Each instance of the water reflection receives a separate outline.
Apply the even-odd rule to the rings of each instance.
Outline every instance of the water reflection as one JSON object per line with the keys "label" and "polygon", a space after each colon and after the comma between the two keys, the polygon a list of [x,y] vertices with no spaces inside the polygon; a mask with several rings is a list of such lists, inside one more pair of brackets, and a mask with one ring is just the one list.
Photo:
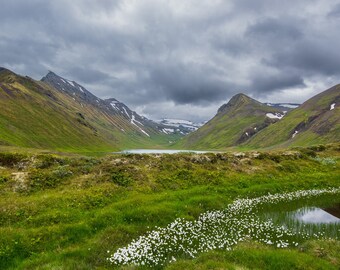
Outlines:
{"label": "water reflection", "polygon": [[316,224],[321,223],[325,224],[332,223],[340,223],[340,219],[333,215],[329,213],[323,209],[314,207],[305,207],[298,210],[293,213],[293,217],[298,220],[305,223],[309,223]]}
{"label": "water reflection", "polygon": [[[271,220],[279,226],[283,226],[293,231],[301,233],[308,233],[309,235],[320,234],[324,237],[328,237],[336,239],[340,239],[340,203],[334,203],[330,206],[325,207],[320,205],[326,205],[321,203],[320,204],[320,200],[315,202],[314,206],[306,206],[294,209],[298,210],[289,209],[289,205],[282,206],[281,210],[271,211],[262,213],[262,218]],[[285,212],[284,208],[288,208]]]}

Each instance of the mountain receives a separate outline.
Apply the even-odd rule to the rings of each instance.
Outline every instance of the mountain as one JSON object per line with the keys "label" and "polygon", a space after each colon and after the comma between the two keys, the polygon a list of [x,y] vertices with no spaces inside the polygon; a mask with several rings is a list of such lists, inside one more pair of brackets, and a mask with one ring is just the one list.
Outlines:
{"label": "mountain", "polygon": [[0,115],[0,145],[53,149],[65,151],[112,151],[123,148],[155,146],[168,143],[168,136],[161,132],[157,124],[135,113],[122,103],[114,99],[103,100],[97,97],[76,82],[67,80],[55,74],[50,72],[40,81],[18,75],[4,68],[0,68],[0,104],[1,108]]}
{"label": "mountain", "polygon": [[177,144],[181,147],[191,149],[220,149],[244,143],[261,130],[281,119],[285,115],[282,111],[274,107],[263,104],[243,94],[237,94],[231,98],[229,102],[221,106],[218,110],[217,115],[196,131],[184,138]]}
{"label": "mountain", "polygon": [[[131,124],[131,128],[135,129],[135,131],[140,133],[143,135],[150,137],[150,134],[158,134],[161,130],[162,127],[159,126],[154,122],[140,115],[133,111],[127,106],[123,103],[113,98],[103,100],[97,97],[90,92],[82,86],[75,82],[63,78],[50,71],[46,76],[40,80],[48,84],[62,92],[66,93],[70,96],[78,103],[83,107],[85,106],[89,106],[93,107],[101,113],[109,115],[123,118]],[[117,123],[117,127],[118,125],[121,130],[125,129]]]}
{"label": "mountain", "polygon": [[[181,127],[179,132],[176,130],[172,131],[170,126],[162,122],[156,122],[146,118],[133,111],[123,103],[114,98],[107,99],[103,100],[97,97],[76,82],[65,79],[50,71],[46,76],[42,78],[42,81],[47,83],[56,89],[69,95],[83,107],[86,104],[105,114],[108,114],[112,116],[122,118],[129,122],[134,130],[142,135],[150,137],[157,145],[158,141],[162,144],[167,144],[177,140],[187,134],[189,132],[180,132],[189,128]],[[126,131],[123,127],[119,127],[122,131]],[[144,144],[137,144],[135,145],[140,147]]]}
{"label": "mountain", "polygon": [[297,108],[292,110],[280,121],[268,127],[246,142],[246,146],[254,148],[258,148],[274,146],[284,147],[291,146],[305,146],[314,144],[338,142],[340,141],[340,84],[333,87],[313,97],[305,102]]}
{"label": "mountain", "polygon": [[203,123],[195,123],[191,121],[187,120],[179,119],[173,119],[168,118],[164,119],[158,120],[156,122],[164,127],[162,131],[168,134],[176,134],[187,135],[192,132],[197,130],[199,128],[205,124]]}

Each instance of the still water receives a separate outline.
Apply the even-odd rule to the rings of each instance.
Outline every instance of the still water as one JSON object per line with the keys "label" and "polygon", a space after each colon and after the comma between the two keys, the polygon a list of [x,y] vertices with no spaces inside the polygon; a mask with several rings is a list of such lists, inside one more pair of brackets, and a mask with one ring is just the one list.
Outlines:
{"label": "still water", "polygon": [[129,150],[125,150],[118,153],[127,154],[167,154],[186,153],[196,153],[201,154],[209,152],[207,151],[203,151],[185,150],[178,150],[160,149],[133,149]]}
{"label": "still water", "polygon": [[323,236],[327,236],[332,238],[339,239],[340,235],[340,203],[334,203],[326,206],[321,206],[320,204],[301,206],[297,208],[286,211],[270,211],[264,214],[264,217],[272,220],[276,224],[290,229],[294,231],[303,232],[309,233],[311,235],[322,232]]}
{"label": "still water", "polygon": [[301,208],[291,214],[294,218],[304,223],[317,224],[340,223],[340,218],[336,217],[340,215],[340,209],[339,205],[337,206],[323,209],[315,207],[307,207]]}

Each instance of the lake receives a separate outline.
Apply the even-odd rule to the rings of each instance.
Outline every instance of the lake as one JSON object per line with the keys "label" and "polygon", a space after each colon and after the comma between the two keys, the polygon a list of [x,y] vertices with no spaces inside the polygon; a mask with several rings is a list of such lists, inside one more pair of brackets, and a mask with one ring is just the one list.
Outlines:
{"label": "lake", "polygon": [[178,150],[160,149],[131,149],[129,150],[124,150],[117,153],[126,154],[168,154],[187,153],[194,153],[201,154],[211,152],[215,152],[213,151],[204,151],[186,150]]}

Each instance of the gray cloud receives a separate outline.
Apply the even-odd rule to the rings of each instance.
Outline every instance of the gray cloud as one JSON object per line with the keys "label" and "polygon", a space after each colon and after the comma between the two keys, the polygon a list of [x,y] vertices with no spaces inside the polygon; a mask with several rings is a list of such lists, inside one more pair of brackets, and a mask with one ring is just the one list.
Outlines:
{"label": "gray cloud", "polygon": [[329,17],[340,18],[340,3],[336,5],[328,14]]}
{"label": "gray cloud", "polygon": [[296,74],[291,74],[288,72],[285,72],[276,74],[272,75],[269,75],[263,76],[263,74],[260,74],[252,80],[252,84],[254,88],[253,90],[257,92],[257,93],[264,94],[268,92],[273,92],[273,91],[285,89],[293,87],[304,87],[306,86],[304,82],[302,77]]}
{"label": "gray cloud", "polygon": [[338,25],[340,6],[339,0],[298,0],[293,3],[276,0],[234,0],[230,1],[192,0],[143,0],[139,1],[125,0],[116,1],[66,0],[15,0],[2,2],[0,12],[0,64],[17,72],[40,79],[49,69],[81,84],[102,98],[114,97],[124,102],[132,108],[153,118],[168,117],[188,117],[197,120],[211,118],[220,105],[236,93],[241,91],[262,99],[279,96],[287,102],[291,98],[290,91],[307,98],[323,90],[315,86],[337,84],[340,68]]}
{"label": "gray cloud", "polygon": [[98,70],[90,68],[76,66],[67,71],[74,76],[74,80],[79,81],[90,84],[104,82],[108,82],[111,80],[115,80],[116,78]]}
{"label": "gray cloud", "polygon": [[327,76],[336,75],[340,74],[340,56],[337,49],[340,44],[340,41],[334,40],[332,47],[318,40],[306,40],[302,42],[295,45],[290,48],[284,49],[282,51],[274,53],[273,57],[267,62],[272,65],[278,68],[286,68],[286,67],[298,69],[301,73],[305,73],[323,74]]}
{"label": "gray cloud", "polygon": [[249,26],[245,34],[250,36],[256,39],[260,37],[261,38],[265,37],[271,39],[275,42],[276,41],[280,41],[288,39],[290,40],[299,39],[303,36],[303,31],[298,28],[299,26],[298,21],[293,19],[293,21],[289,20],[285,21],[278,19],[272,18],[268,18],[262,19],[254,24]]}

